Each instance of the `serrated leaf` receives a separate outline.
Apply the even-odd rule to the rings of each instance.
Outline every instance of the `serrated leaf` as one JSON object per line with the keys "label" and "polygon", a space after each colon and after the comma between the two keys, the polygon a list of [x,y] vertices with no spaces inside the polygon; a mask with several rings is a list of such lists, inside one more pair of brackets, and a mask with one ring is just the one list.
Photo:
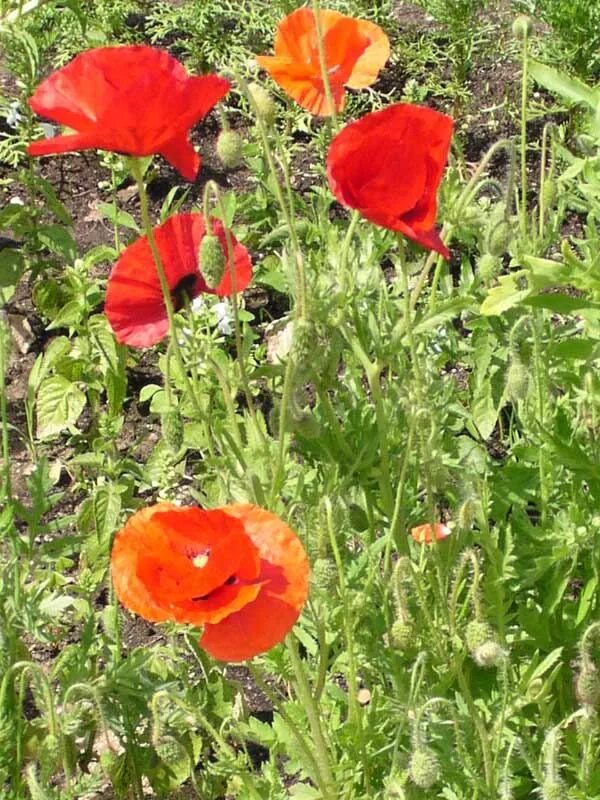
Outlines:
{"label": "serrated leaf", "polygon": [[37,434],[39,438],[48,438],[59,434],[69,427],[75,425],[86,404],[86,397],[76,384],[59,375],[47,378],[40,384],[37,394]]}

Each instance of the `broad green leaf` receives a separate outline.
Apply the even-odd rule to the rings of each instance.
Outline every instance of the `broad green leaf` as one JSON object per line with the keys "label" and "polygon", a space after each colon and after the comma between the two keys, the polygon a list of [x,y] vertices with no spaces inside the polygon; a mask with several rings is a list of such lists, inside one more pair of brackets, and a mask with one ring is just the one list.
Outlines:
{"label": "broad green leaf", "polygon": [[598,309],[598,305],[590,301],[584,297],[575,297],[558,293],[553,294],[543,294],[530,297],[523,301],[524,304],[536,308],[545,308],[558,313],[567,314],[577,310],[593,308]]}
{"label": "broad green leaf", "polygon": [[25,270],[25,264],[23,256],[18,249],[10,248],[6,247],[0,251],[0,288],[14,287]]}
{"label": "broad green leaf", "polygon": [[116,209],[111,203],[99,203],[97,207],[98,212],[105,218],[114,225],[124,227],[139,232],[139,226],[131,214],[121,209]]}
{"label": "broad green leaf", "polygon": [[76,423],[86,404],[86,397],[76,384],[61,376],[56,375],[45,379],[39,387],[37,394],[37,434],[39,438],[48,438],[59,434]]}
{"label": "broad green leaf", "polygon": [[557,94],[567,101],[574,103],[583,103],[595,112],[600,101],[600,90],[590,87],[581,80],[570,77],[556,69],[535,61],[530,61],[529,70],[532,77],[548,90]]}

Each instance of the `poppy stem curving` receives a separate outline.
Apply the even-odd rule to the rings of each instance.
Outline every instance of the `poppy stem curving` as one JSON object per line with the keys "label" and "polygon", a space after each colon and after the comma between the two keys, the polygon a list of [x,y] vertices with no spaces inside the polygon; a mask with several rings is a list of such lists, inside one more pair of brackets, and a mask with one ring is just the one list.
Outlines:
{"label": "poppy stem curving", "polygon": [[9,333],[7,316],[3,309],[0,312],[0,422],[2,429],[2,456],[4,469],[3,494],[7,507],[10,503],[12,494],[8,429],[8,416],[5,386],[8,363]]}
{"label": "poppy stem curving", "polygon": [[176,334],[175,312],[167,279],[154,235],[148,207],[148,196],[145,188],[141,163],[139,158],[132,158],[130,162],[132,174],[137,185],[140,202],[140,209],[142,224],[153,258],[159,280],[169,324],[172,348],[191,401],[198,415],[202,418],[203,412],[194,390],[187,371]]}

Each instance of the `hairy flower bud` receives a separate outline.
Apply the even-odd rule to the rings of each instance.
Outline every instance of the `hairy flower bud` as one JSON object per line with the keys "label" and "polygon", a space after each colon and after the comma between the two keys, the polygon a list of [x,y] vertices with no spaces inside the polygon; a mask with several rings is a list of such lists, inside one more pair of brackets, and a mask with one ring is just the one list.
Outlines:
{"label": "hairy flower bud", "polygon": [[213,234],[207,233],[202,239],[199,252],[200,270],[205,281],[209,288],[215,289],[222,281],[225,269],[225,255],[220,242],[217,236]]}
{"label": "hairy flower bud", "polygon": [[155,749],[158,756],[165,764],[174,766],[186,756],[186,752],[182,745],[172,736],[165,736],[155,743]]}
{"label": "hairy flower bud", "polygon": [[407,650],[414,644],[415,638],[415,631],[412,621],[398,617],[394,622],[391,628],[389,638],[391,646],[396,649],[402,652]]}
{"label": "hairy flower bud", "polygon": [[406,795],[404,791],[402,779],[398,775],[394,775],[387,780],[383,796],[383,800],[405,800]]}
{"label": "hairy flower bud", "polygon": [[500,258],[487,252],[480,256],[477,263],[478,271],[481,277],[485,282],[489,282],[499,273],[502,266]]}
{"label": "hairy flower bud", "polygon": [[465,640],[467,647],[472,656],[476,649],[494,638],[491,626],[486,622],[476,620],[472,620],[467,626],[465,632]]}
{"label": "hairy flower bud", "polygon": [[516,17],[513,23],[512,28],[513,35],[518,39],[524,39],[532,34],[533,30],[533,24],[531,19],[528,15],[522,14]]}
{"label": "hairy flower bud", "polygon": [[242,139],[238,133],[232,130],[222,130],[218,137],[216,145],[216,151],[219,158],[225,167],[229,169],[234,169],[240,165],[242,158]]}
{"label": "hairy flower bud", "polygon": [[520,356],[516,352],[512,357],[511,362],[506,377],[506,395],[511,401],[515,402],[526,398],[529,384],[529,374]]}
{"label": "hairy flower bud", "polygon": [[566,795],[565,790],[565,786],[561,780],[552,778],[547,778],[544,782],[541,788],[541,796],[542,800],[564,800]]}
{"label": "hairy flower bud", "polygon": [[419,787],[423,789],[430,789],[437,783],[440,777],[440,771],[439,760],[435,752],[431,749],[427,747],[420,747],[411,754],[409,766],[409,774],[412,781]]}
{"label": "hairy flower bud", "polygon": [[338,575],[337,566],[334,560],[328,557],[324,558],[316,558],[312,571],[311,580],[314,586],[319,587],[327,591],[331,591],[337,587],[338,581]]}
{"label": "hairy flower bud", "polygon": [[161,415],[161,432],[164,440],[172,452],[176,453],[182,448],[184,437],[183,421],[179,410],[175,408],[171,408]]}
{"label": "hairy flower bud", "polygon": [[274,122],[276,114],[276,105],[270,93],[260,84],[253,82],[248,85],[248,90],[255,105],[259,117],[263,120],[266,125],[270,125]]}
{"label": "hairy flower bud", "polygon": [[513,238],[513,232],[512,227],[508,219],[502,218],[492,227],[487,236],[486,247],[487,252],[493,256],[499,257],[506,253]]}
{"label": "hairy flower bud", "polygon": [[489,668],[500,665],[505,656],[505,651],[497,641],[489,640],[475,649],[472,655],[475,662],[481,667]]}
{"label": "hairy flower bud", "polygon": [[597,669],[593,664],[588,662],[584,664],[576,680],[576,694],[580,704],[595,707],[600,701],[600,676]]}

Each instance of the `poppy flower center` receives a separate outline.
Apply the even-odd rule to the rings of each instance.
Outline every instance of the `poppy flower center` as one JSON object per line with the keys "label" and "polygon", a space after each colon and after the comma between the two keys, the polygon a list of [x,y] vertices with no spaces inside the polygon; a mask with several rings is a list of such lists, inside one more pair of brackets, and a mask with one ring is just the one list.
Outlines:
{"label": "poppy flower center", "polygon": [[182,278],[180,280],[172,290],[171,293],[173,304],[175,311],[179,311],[184,306],[186,299],[190,299],[194,297],[194,290],[197,278],[197,275],[193,273],[189,273]]}

